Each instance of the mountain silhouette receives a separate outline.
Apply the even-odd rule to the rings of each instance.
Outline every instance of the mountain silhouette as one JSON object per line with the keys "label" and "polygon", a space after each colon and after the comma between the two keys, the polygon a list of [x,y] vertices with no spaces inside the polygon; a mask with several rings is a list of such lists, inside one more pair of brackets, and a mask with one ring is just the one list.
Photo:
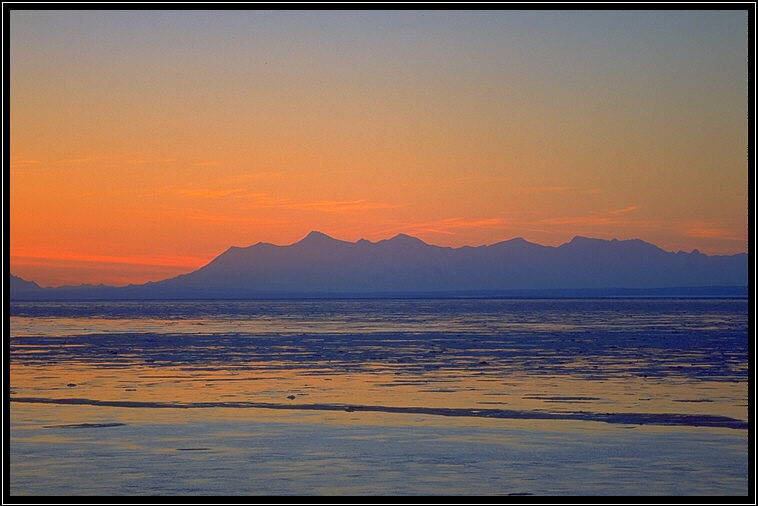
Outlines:
{"label": "mountain silhouette", "polygon": [[43,289],[34,282],[25,280],[17,276],[10,274],[9,281],[9,288],[11,292],[37,292]]}
{"label": "mountain silhouette", "polygon": [[188,274],[158,282],[119,288],[101,287],[80,288],[80,294],[101,292],[102,297],[161,298],[209,298],[330,295],[339,296],[382,294],[510,294],[538,291],[574,291],[599,294],[620,294],[673,288],[688,289],[681,293],[698,293],[695,287],[746,287],[738,293],[745,293],[748,282],[748,258],[746,253],[727,256],[710,256],[699,253],[669,252],[638,239],[620,241],[577,237],[559,247],[543,246],[518,238],[487,246],[454,248],[429,245],[419,239],[403,234],[375,242],[362,239],[354,243],[335,239],[314,230],[299,242],[287,246],[259,243],[245,248],[231,247],[204,267]]}

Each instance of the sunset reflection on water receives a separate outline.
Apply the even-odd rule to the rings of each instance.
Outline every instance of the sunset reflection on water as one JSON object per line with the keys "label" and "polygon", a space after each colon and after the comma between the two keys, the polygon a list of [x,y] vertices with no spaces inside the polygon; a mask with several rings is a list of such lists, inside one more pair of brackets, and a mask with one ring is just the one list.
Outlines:
{"label": "sunset reflection on water", "polygon": [[561,376],[512,374],[493,368],[465,373],[441,369],[433,372],[408,373],[402,366],[366,365],[358,372],[331,372],[327,364],[315,364],[306,370],[287,367],[285,363],[249,363],[230,368],[220,364],[201,368],[193,367],[149,365],[114,366],[52,363],[32,367],[10,363],[11,392],[16,396],[121,401],[183,403],[243,402],[284,404],[295,407],[299,404],[332,404],[440,408],[504,408],[514,410],[707,414],[747,420],[747,385],[743,383],[708,381],[695,382],[669,378],[648,379],[635,377],[606,379],[594,381]]}

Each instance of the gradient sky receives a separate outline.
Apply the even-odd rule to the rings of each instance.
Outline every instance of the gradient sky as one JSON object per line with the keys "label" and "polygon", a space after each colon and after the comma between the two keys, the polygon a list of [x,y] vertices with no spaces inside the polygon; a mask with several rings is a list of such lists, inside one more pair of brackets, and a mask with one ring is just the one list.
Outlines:
{"label": "gradient sky", "polygon": [[609,239],[641,238],[667,250],[727,254],[747,251],[747,11],[523,12],[516,11],[408,12],[154,12],[10,11],[10,271],[43,286],[88,283],[125,284],[159,280],[197,269],[233,245],[293,244],[315,229],[342,240],[381,240],[403,232],[441,246],[482,245],[519,237],[555,247],[578,235]]}

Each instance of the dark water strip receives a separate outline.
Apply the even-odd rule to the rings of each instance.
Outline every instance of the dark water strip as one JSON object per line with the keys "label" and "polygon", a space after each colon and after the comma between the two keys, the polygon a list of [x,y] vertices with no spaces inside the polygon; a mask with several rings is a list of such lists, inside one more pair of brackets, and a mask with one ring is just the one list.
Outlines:
{"label": "dark water strip", "polygon": [[97,428],[105,428],[123,426],[127,424],[123,423],[117,423],[91,423],[69,424],[60,424],[56,425],[42,426],[45,428],[69,428],[74,429]]}
{"label": "dark water strip", "polygon": [[717,427],[747,430],[748,422],[724,416],[710,415],[636,413],[600,413],[580,411],[576,412],[555,412],[497,409],[443,408],[375,406],[336,404],[288,404],[245,402],[207,402],[185,403],[124,401],[105,401],[89,399],[66,398],[60,399],[11,396],[10,402],[38,403],[72,405],[86,405],[131,408],[172,408],[176,409],[207,408],[251,408],[359,412],[381,412],[405,414],[420,414],[459,417],[474,417],[508,419],[530,419],[595,421],[616,424],[682,426],[697,427]]}

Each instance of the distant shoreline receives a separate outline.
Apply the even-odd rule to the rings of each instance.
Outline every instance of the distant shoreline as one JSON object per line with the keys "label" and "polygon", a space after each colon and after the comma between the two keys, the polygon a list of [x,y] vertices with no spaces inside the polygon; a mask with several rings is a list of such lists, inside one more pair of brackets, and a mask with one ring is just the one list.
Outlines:
{"label": "distant shoreline", "polygon": [[28,302],[39,301],[119,301],[184,300],[327,300],[408,299],[596,299],[631,298],[749,298],[749,286],[707,286],[701,287],[637,288],[513,290],[491,291],[423,292],[360,292],[350,293],[326,292],[254,292],[199,290],[179,298],[174,294],[155,294],[151,296],[136,296],[130,291],[130,287],[54,288],[47,288],[32,292],[11,293],[10,301]]}

